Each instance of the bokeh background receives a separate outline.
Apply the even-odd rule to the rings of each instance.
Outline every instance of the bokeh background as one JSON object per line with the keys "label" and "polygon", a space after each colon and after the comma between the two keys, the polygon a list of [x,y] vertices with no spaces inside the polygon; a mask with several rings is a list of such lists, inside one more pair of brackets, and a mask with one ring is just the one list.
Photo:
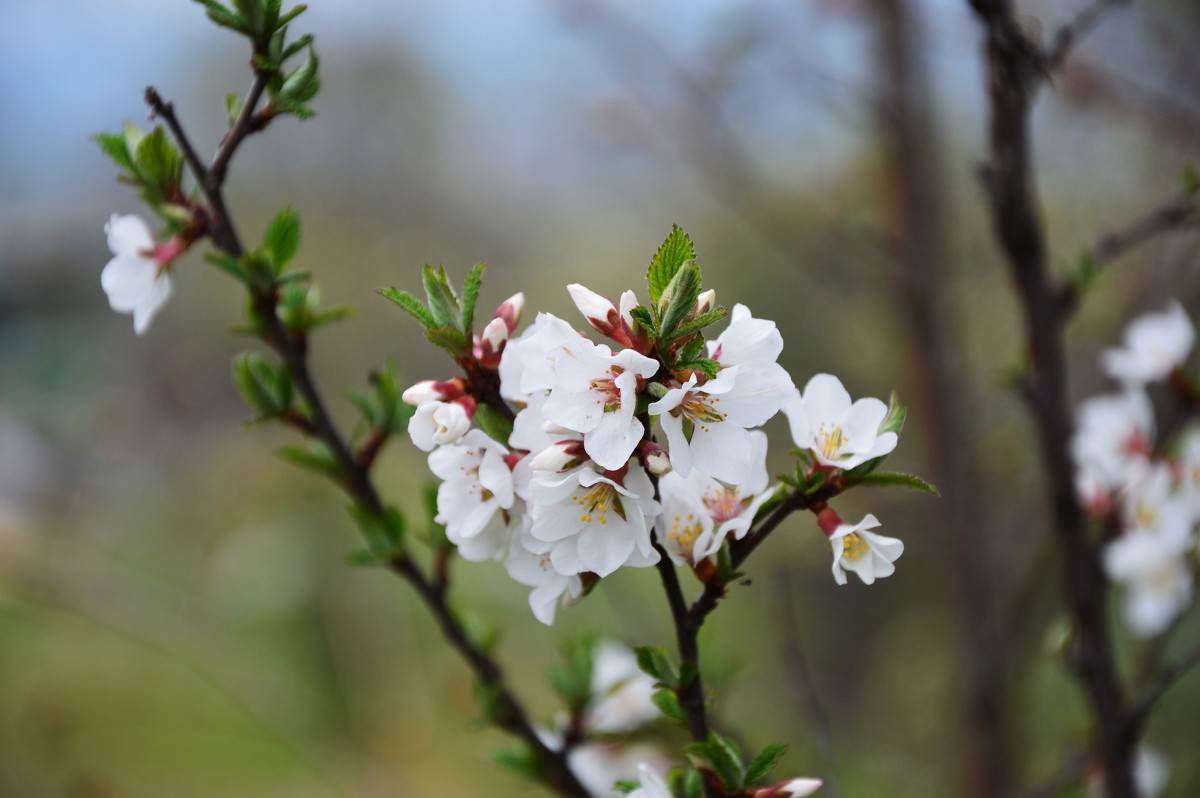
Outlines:
{"label": "bokeh background", "polygon": [[[965,2],[858,0],[315,0],[298,27],[315,33],[325,83],[312,121],[283,120],[246,144],[233,163],[229,200],[249,237],[286,203],[305,219],[301,267],[313,270],[329,301],[357,307],[353,320],[320,333],[312,358],[340,419],[354,418],[343,393],[389,359],[410,379],[450,376],[413,322],[373,293],[382,284],[417,290],[421,263],[441,263],[459,279],[476,260],[490,263],[481,308],[523,289],[531,309],[573,315],[564,284],[579,281],[609,296],[640,285],[648,259],[674,222],[692,233],[708,286],[779,324],[796,383],[821,370],[839,374],[855,396],[901,392],[911,419],[893,465],[966,486],[956,499],[864,490],[842,502],[845,516],[872,511],[908,546],[895,576],[871,587],[834,585],[823,540],[811,518],[793,518],[751,562],[751,577],[712,618],[701,639],[718,719],[751,747],[790,741],[780,774],[826,776],[828,794],[856,798],[979,794],[970,694],[980,674],[999,691],[1008,789],[1046,779],[1077,746],[1087,720],[1058,652],[1063,630],[1034,436],[1005,374],[1019,351],[1019,314],[991,237],[974,168],[986,143],[981,33]],[[0,796],[116,798],[542,795],[488,759],[505,741],[479,721],[470,679],[405,585],[385,573],[344,564],[356,536],[334,489],[272,457],[286,431],[242,426],[247,414],[229,381],[229,358],[253,344],[226,332],[241,316],[239,289],[193,252],[175,267],[177,295],[143,339],[108,308],[99,284],[107,216],[139,209],[88,136],[146,118],[141,89],[157,85],[206,149],[220,138],[223,94],[247,87],[243,42],[207,23],[199,6],[180,0],[5,0],[0,14]],[[1038,178],[1056,264],[1064,271],[1095,237],[1173,194],[1181,170],[1200,156],[1200,12],[1185,0],[1146,0],[1112,15],[1045,90],[1034,115]],[[672,639],[655,573],[619,573],[545,630],[498,564],[458,567],[459,605],[505,632],[499,651],[520,691],[543,720],[557,709],[544,678],[559,636],[591,632],[641,645]],[[1094,358],[1131,315],[1178,295],[1195,310],[1200,288],[1195,234],[1166,236],[1121,261],[1088,298],[1069,335],[1075,397],[1105,389]],[[1199,677],[1170,692],[1148,735],[1173,766],[1165,797],[1200,795]],[[416,513],[427,474],[420,452],[398,440],[379,466],[389,498]],[[1084,3],[1047,0],[1021,6],[1048,34]],[[919,298],[934,295],[941,310],[941,345],[932,353]],[[774,465],[786,467],[786,426],[774,421]],[[987,617],[996,633],[981,659],[970,654]],[[953,376],[950,389],[930,387],[933,357]],[[948,392],[966,421],[946,429]],[[902,132],[916,133],[917,151],[896,148]],[[1200,637],[1194,616],[1177,637]]]}

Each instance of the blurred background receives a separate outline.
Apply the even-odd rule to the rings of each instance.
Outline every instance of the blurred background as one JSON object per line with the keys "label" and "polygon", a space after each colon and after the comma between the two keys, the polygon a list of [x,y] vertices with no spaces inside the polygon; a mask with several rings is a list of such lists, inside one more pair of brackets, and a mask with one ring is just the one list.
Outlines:
{"label": "blurred background", "polygon": [[[675,222],[692,234],[708,287],[778,323],[787,344],[782,361],[800,385],[819,370],[839,374],[854,396],[901,393],[910,421],[892,465],[938,481],[945,497],[861,490],[838,505],[847,517],[871,511],[907,546],[896,575],[870,587],[834,585],[824,543],[810,517],[794,517],[749,564],[751,577],[710,620],[701,641],[717,719],[749,747],[791,742],[779,774],[825,776],[827,796],[1003,796],[1048,779],[1078,747],[1087,724],[1080,695],[1057,653],[1064,628],[1032,426],[1004,376],[1020,349],[1020,316],[994,244],[974,169],[986,146],[981,30],[961,0],[315,0],[297,28],[315,33],[324,81],[313,121],[282,120],[248,142],[233,163],[228,197],[247,238],[291,203],[306,221],[299,267],[313,271],[329,302],[353,304],[358,314],[316,338],[313,365],[340,418],[354,419],[343,392],[389,359],[412,381],[452,374],[410,319],[373,294],[378,285],[418,290],[420,265],[442,263],[458,281],[474,261],[489,262],[481,308],[525,290],[529,308],[574,317],[564,284],[579,281],[608,296],[641,285],[649,258]],[[344,564],[357,539],[336,490],[271,456],[291,438],[284,430],[242,427],[248,415],[229,380],[230,357],[254,344],[226,332],[242,315],[238,287],[192,252],[175,267],[176,296],[142,339],[108,306],[99,284],[108,215],[140,210],[88,136],[147,120],[141,90],[155,84],[208,152],[223,130],[223,95],[247,88],[243,41],[207,23],[199,6],[180,0],[8,0],[0,4],[0,700],[0,796],[19,798],[543,795],[488,759],[506,741],[479,721],[470,679],[405,584],[383,572]],[[1185,0],[1145,0],[1110,16],[1043,93],[1034,116],[1038,180],[1055,263],[1064,272],[1096,237],[1175,194],[1182,169],[1200,156],[1200,11]],[[544,678],[559,636],[591,631],[635,644],[668,643],[672,630],[654,572],[618,573],[546,631],[498,564],[459,565],[458,604],[505,631],[499,654],[539,719],[557,710]],[[1094,355],[1117,341],[1125,318],[1179,295],[1195,312],[1200,293],[1195,234],[1165,236],[1122,260],[1087,299],[1068,334],[1075,399],[1106,388]],[[1173,768],[1164,797],[1200,795],[1195,675],[1171,691],[1148,734]],[[377,472],[390,499],[417,513],[427,472],[420,451],[396,440]],[[1085,4],[1080,0],[1042,0],[1021,5],[1047,37]],[[769,426],[780,471],[790,444],[781,418]],[[1200,636],[1194,612],[1176,637],[1183,644]]]}

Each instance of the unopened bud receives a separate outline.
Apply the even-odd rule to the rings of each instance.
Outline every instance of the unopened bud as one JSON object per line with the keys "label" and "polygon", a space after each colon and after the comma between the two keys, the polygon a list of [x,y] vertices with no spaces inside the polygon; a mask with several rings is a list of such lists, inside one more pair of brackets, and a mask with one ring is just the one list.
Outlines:
{"label": "unopened bud", "polygon": [[509,334],[509,329],[505,320],[501,318],[494,318],[484,329],[479,338],[477,349],[474,353],[477,361],[486,368],[493,369],[498,368],[502,353]]}
{"label": "unopened bud", "polygon": [[456,377],[446,381],[423,380],[413,385],[402,393],[402,399],[405,403],[418,406],[433,401],[449,401],[462,397],[465,393],[466,385],[464,380],[460,377]]}
{"label": "unopened bud", "polygon": [[544,449],[532,458],[529,465],[532,470],[556,473],[565,471],[580,465],[585,458],[582,441],[577,440],[559,441]]}
{"label": "unopened bud", "polygon": [[823,782],[819,779],[807,778],[799,778],[755,790],[750,794],[755,798],[803,798],[812,794],[821,787]]}
{"label": "unopened bud", "polygon": [[831,507],[825,506],[816,514],[816,519],[820,528],[827,538],[831,538],[844,523],[838,514]]}
{"label": "unopened bud", "polygon": [[622,293],[619,302],[619,311],[622,322],[632,330],[634,323],[631,313],[631,309],[640,306],[635,294],[632,290],[628,290]]}
{"label": "unopened bud", "polygon": [[652,475],[660,477],[670,472],[672,468],[668,453],[661,446],[651,441],[647,441],[642,444],[642,458],[646,468]]}
{"label": "unopened bud", "polygon": [[522,292],[518,292],[500,305],[495,314],[494,318],[503,320],[509,333],[513,332],[518,325],[522,314],[525,303],[525,296]]}
{"label": "unopened bud", "polygon": [[715,306],[715,290],[711,289],[702,293],[698,296],[694,312],[695,315],[700,315],[709,311]]}
{"label": "unopened bud", "polygon": [[617,309],[610,300],[579,284],[569,284],[567,288],[574,302],[579,310],[589,321],[592,325],[603,331],[603,327],[612,326],[608,315]]}

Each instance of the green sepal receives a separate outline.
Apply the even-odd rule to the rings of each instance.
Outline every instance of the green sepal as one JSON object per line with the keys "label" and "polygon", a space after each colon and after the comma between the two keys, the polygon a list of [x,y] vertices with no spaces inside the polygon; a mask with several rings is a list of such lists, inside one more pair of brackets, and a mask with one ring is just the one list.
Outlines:
{"label": "green sepal", "polygon": [[690,334],[719,321],[726,317],[728,313],[727,309],[723,306],[717,306],[711,310],[687,320],[680,325],[674,332],[674,336],[678,338]]}
{"label": "green sepal", "polygon": [[263,247],[271,253],[276,275],[283,271],[299,249],[301,227],[299,215],[289,206],[281,210],[268,225],[264,234]]}
{"label": "green sepal", "polygon": [[784,753],[788,750],[788,746],[783,744],[772,744],[765,747],[752,761],[747,767],[745,773],[745,780],[747,785],[753,785],[762,779],[773,770]]}
{"label": "green sepal", "polygon": [[481,430],[491,438],[505,446],[509,446],[508,442],[513,430],[513,421],[489,405],[479,404],[476,408],[474,420]]}
{"label": "green sepal", "polygon": [[531,780],[536,781],[540,780],[545,770],[544,765],[536,753],[525,747],[515,749],[501,749],[492,753],[491,758],[495,763]]}
{"label": "green sepal", "polygon": [[443,328],[449,327],[460,333],[464,330],[459,302],[449,282],[444,268],[440,267],[435,271],[431,265],[425,264],[422,273],[423,284],[427,295],[427,304],[436,322],[436,327]]}
{"label": "green sepal", "polygon": [[865,475],[857,479],[853,484],[889,487],[900,487],[917,490],[936,496],[940,496],[938,489],[930,483],[914,475],[897,472],[880,472],[876,471]]}
{"label": "green sepal", "polygon": [[668,689],[661,689],[653,694],[652,701],[662,714],[669,719],[683,726],[688,726],[688,719],[680,704],[675,692]]}
{"label": "green sepal", "polygon": [[439,326],[437,321],[428,308],[415,297],[405,291],[392,287],[377,289],[377,293],[397,305],[415,318],[427,329],[432,329]]}
{"label": "green sepal", "polygon": [[897,392],[893,391],[889,398],[888,412],[881,424],[878,430],[879,434],[890,432],[894,433],[898,436],[903,429],[906,419],[907,412],[905,406],[900,403]]}
{"label": "green sepal", "polygon": [[233,360],[233,381],[246,403],[256,414],[250,424],[281,417],[292,408],[293,387],[289,372],[284,368],[273,364],[259,353],[244,353]]}
{"label": "green sepal", "polygon": [[741,752],[732,740],[711,731],[706,741],[688,744],[685,750],[693,759],[697,767],[708,770],[716,775],[728,792],[736,794],[741,792],[746,784],[746,770],[741,757]]}
{"label": "green sepal", "polygon": [[673,225],[672,230],[653,257],[647,275],[651,306],[657,306],[665,290],[680,269],[686,264],[695,261],[695,253],[693,245],[687,234],[677,225]]}
{"label": "green sepal", "polygon": [[656,680],[662,686],[675,690],[679,688],[680,684],[679,672],[669,658],[663,648],[657,647],[642,646],[634,649],[638,665],[642,671]]}
{"label": "green sepal", "polygon": [[660,340],[673,340],[676,336],[675,330],[694,310],[701,291],[702,281],[700,269],[693,263],[687,263],[677,271],[671,281],[663,291],[658,303],[659,333]]}
{"label": "green sepal", "polygon": [[376,562],[383,564],[404,555],[404,543],[406,532],[406,520],[401,512],[393,507],[386,507],[382,515],[375,515],[359,505],[353,504],[348,507],[348,511],[362,535],[367,551],[374,557]]}
{"label": "green sepal", "polygon": [[464,282],[461,313],[463,322],[463,332],[469,338],[472,334],[474,327],[474,315],[479,292],[486,264],[477,262],[470,270]]}
{"label": "green sepal", "polygon": [[340,481],[343,476],[342,466],[330,449],[323,442],[316,440],[309,440],[307,446],[291,445],[280,448],[276,453],[280,458],[297,466],[326,476],[336,481]]}

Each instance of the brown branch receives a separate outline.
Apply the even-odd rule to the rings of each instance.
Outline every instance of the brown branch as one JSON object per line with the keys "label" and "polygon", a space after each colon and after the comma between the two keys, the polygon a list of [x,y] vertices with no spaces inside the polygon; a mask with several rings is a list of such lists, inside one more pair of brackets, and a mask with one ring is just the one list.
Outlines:
{"label": "brown branch", "polygon": [[256,69],[253,83],[243,103],[241,112],[223,140],[209,168],[209,180],[218,187],[223,184],[229,163],[242,142],[249,135],[263,127],[255,123],[255,110],[274,72]]}
{"label": "brown branch", "polygon": [[[434,581],[427,577],[410,558],[404,557],[389,562],[390,568],[410,583],[434,615],[444,636],[466,661],[482,684],[494,694],[494,719],[500,727],[521,738],[538,757],[545,769],[541,780],[567,798],[589,798],[589,794],[569,768],[564,752],[553,750],[541,739],[519,700],[507,686],[501,669],[487,653],[473,643],[446,598],[448,584],[440,573]],[[370,476],[368,466],[355,455],[333,421],[316,386],[308,365],[306,340],[287,329],[277,312],[277,294],[273,288],[250,288],[254,312],[262,324],[261,337],[279,355],[310,411],[311,433],[331,450],[343,475],[342,485],[357,504],[375,518],[383,518],[387,510]],[[205,170],[170,103],[164,101],[153,88],[146,90],[146,101],[168,124],[210,204],[213,244],[230,257],[239,258],[245,253],[223,200],[222,191],[225,170],[236,149],[249,133],[248,122],[265,86],[263,72],[256,72],[255,82],[241,116],[223,142],[211,166]]]}
{"label": "brown branch", "polygon": [[1129,724],[1135,732],[1140,730],[1150,712],[1162,696],[1178,681],[1190,671],[1200,665],[1200,645],[1197,645],[1172,664],[1165,667],[1153,678],[1134,703],[1129,713]]}
{"label": "brown branch", "polygon": [[1044,74],[1040,47],[1029,39],[1017,25],[1011,0],[970,0],[985,27],[990,100],[990,158],[983,172],[996,236],[1017,287],[1024,314],[1026,344],[1030,354],[1033,407],[1061,559],[1062,581],[1074,630],[1073,666],[1094,716],[1097,736],[1095,743],[1110,798],[1132,798],[1136,795],[1132,772],[1133,737],[1125,720],[1125,704],[1118,678],[1106,617],[1107,582],[1100,565],[1098,547],[1089,540],[1086,521],[1075,494],[1072,466],[1068,454],[1073,425],[1067,397],[1061,302],[1048,274],[1045,238],[1035,196],[1029,126],[1033,101]]}

